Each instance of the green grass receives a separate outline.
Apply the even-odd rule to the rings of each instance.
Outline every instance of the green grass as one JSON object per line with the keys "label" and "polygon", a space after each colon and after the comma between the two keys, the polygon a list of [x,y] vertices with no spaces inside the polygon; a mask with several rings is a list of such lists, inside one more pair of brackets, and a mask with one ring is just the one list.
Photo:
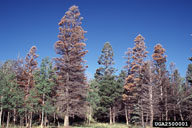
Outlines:
{"label": "green grass", "polygon": [[92,124],[85,126],[81,126],[71,127],[74,128],[126,128],[128,127],[124,124],[118,124],[110,125],[106,123],[94,123],[96,124]]}
{"label": "green grass", "polygon": [[[125,124],[121,124],[117,123],[117,124],[110,125],[107,123],[96,123],[94,124],[87,125],[81,126],[74,126],[71,128],[128,128],[128,126]],[[131,128],[139,128],[141,127],[131,126],[129,127]]]}
{"label": "green grass", "polygon": [[[128,127],[127,125],[122,123],[123,124],[119,123],[118,123],[111,125],[108,123],[93,123],[89,125],[77,124],[75,125],[74,123],[74,125],[67,128],[143,128],[140,126],[133,126],[133,125]],[[19,126],[14,126],[10,124],[9,127],[10,128],[22,128]],[[46,128],[64,128],[63,126],[59,127],[55,127],[51,126],[53,127],[49,126],[51,127],[43,127]],[[42,128],[39,126],[34,126],[31,128]],[[4,127],[0,127],[1,128],[5,128],[5,125]],[[26,127],[21,127],[24,128]],[[150,127],[145,127],[148,128]],[[172,128],[174,128],[173,126]],[[182,128],[181,126],[180,128]]]}
{"label": "green grass", "polygon": [[[129,127],[127,125],[122,123],[123,124],[119,123],[118,123],[111,125],[108,123],[93,123],[89,125],[85,125],[81,124],[83,125],[78,124],[68,127],[71,128],[127,128]],[[17,126],[9,125],[10,128],[22,128],[19,126]],[[46,128],[65,128],[63,126],[59,127],[53,127],[49,126],[51,127],[43,127]],[[143,127],[135,126],[130,126],[129,128],[141,128]],[[34,126],[31,128],[42,128],[39,126]],[[23,128],[25,128],[25,127],[21,127]],[[148,126],[147,128],[149,128]]]}
{"label": "green grass", "polygon": [[[92,123],[94,124],[86,125],[80,125],[76,124],[76,126],[74,125],[67,128],[143,128],[140,126],[133,126],[133,125],[128,127],[127,125],[123,124],[117,123],[113,125],[109,125],[108,123]],[[50,127],[52,126],[48,127],[43,127],[46,128],[65,128],[63,126],[59,127],[54,126]],[[18,126],[9,125],[9,128],[20,128],[22,127]],[[42,128],[39,126],[34,126],[31,128]],[[5,125],[4,127],[0,127],[1,128],[5,128]],[[172,128],[176,128],[174,127],[169,127]],[[25,128],[27,127],[23,127],[21,128]],[[147,127],[145,128],[149,128],[151,127]],[[183,128],[185,127],[181,127],[179,128]]]}

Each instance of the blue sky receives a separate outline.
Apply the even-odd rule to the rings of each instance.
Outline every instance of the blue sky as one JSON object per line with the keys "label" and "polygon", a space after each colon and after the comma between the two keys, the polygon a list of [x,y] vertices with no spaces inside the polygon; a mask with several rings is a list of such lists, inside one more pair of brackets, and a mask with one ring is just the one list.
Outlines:
{"label": "blue sky", "polygon": [[150,59],[154,47],[157,43],[161,43],[166,50],[166,55],[168,55],[167,61],[167,65],[174,61],[182,76],[185,76],[188,63],[189,65],[188,57],[192,56],[192,36],[190,36],[192,33],[192,0],[0,0],[0,57],[0,61],[4,61],[8,59],[16,59],[19,53],[21,57],[25,57],[31,46],[35,45],[38,49],[37,53],[40,55],[38,62],[43,58],[47,56],[54,57],[56,56],[53,46],[58,39],[57,37],[58,33],[58,23],[70,6],[75,5],[79,6],[81,14],[84,18],[82,26],[89,33],[85,34],[87,39],[86,44],[87,44],[86,48],[89,52],[85,58],[89,67],[86,72],[91,77],[93,77],[95,71],[98,67],[97,61],[104,43],[108,41],[111,43],[114,51],[115,68],[121,70],[125,63],[125,59],[123,59],[124,54],[128,47],[133,47],[134,44],[133,39],[139,34],[144,36],[147,48],[149,52],[149,57]]}

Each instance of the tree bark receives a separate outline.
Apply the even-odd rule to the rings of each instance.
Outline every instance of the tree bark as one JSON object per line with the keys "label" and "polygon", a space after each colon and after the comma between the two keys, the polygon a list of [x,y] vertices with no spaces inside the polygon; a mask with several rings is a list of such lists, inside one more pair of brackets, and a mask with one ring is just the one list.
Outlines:
{"label": "tree bark", "polygon": [[41,117],[41,128],[43,128],[44,122],[44,107],[43,109],[44,105],[44,100],[45,94],[43,94],[43,103],[41,104],[43,104]]}
{"label": "tree bark", "polygon": [[31,111],[29,116],[30,116],[29,120],[30,118],[30,126],[28,127],[32,128],[32,120],[33,116],[32,118],[33,114]]}
{"label": "tree bark", "polygon": [[44,124],[44,110],[42,108],[41,120],[41,128],[43,128]]}
{"label": "tree bark", "polygon": [[56,118],[56,113],[54,111],[54,124],[55,126]]}
{"label": "tree bark", "polygon": [[13,113],[14,119],[13,117],[14,124],[15,126],[16,122],[16,109],[14,107]]}
{"label": "tree bark", "polygon": [[115,124],[116,112],[115,107],[113,107],[113,124]]}
{"label": "tree bark", "polygon": [[[68,92],[69,94],[68,90],[68,86],[67,84],[66,90],[66,94],[67,104],[66,113],[64,117],[64,126],[67,127],[69,126],[69,100],[68,102],[69,98],[69,96]],[[66,75],[67,77],[66,84],[70,83],[69,82],[69,73],[67,71]],[[68,61],[68,57],[67,55],[67,59]]]}
{"label": "tree bark", "polygon": [[9,126],[9,121],[10,117],[9,116],[10,114],[8,110],[7,121],[7,123],[6,128],[10,127]]}
{"label": "tree bark", "polygon": [[23,125],[24,127],[24,119],[21,115],[20,118],[20,127],[22,128]]}
{"label": "tree bark", "polygon": [[142,123],[142,127],[145,128],[144,117],[144,115],[142,102],[141,100],[141,115]]}
{"label": "tree bark", "polygon": [[110,106],[110,125],[112,125],[112,108]]}
{"label": "tree bark", "polygon": [[165,94],[166,94],[165,99],[165,111],[166,113],[165,112],[166,120],[167,122],[168,120],[168,110],[167,97],[167,88]]}
{"label": "tree bark", "polygon": [[0,112],[0,126],[1,128],[2,118],[3,109],[1,105]]}
{"label": "tree bark", "polygon": [[88,123],[90,126],[90,124],[92,117],[92,109],[90,105],[89,110],[90,108],[89,113]]}
{"label": "tree bark", "polygon": [[180,117],[182,121],[184,120],[183,117],[180,104],[179,105],[179,109]]}
{"label": "tree bark", "polygon": [[[160,90],[160,97],[162,104],[163,102],[163,89],[161,75],[161,69],[159,67],[159,80],[160,84],[159,82]],[[161,116],[160,121],[164,120],[163,117],[163,113],[165,113],[161,111],[160,114]],[[159,106],[162,107],[164,106]]]}
{"label": "tree bark", "polygon": [[153,126],[153,119],[154,115],[153,110],[153,99],[152,86],[150,84],[149,88],[150,100],[150,116],[151,114],[150,119],[150,128],[154,127]]}
{"label": "tree bark", "polygon": [[48,114],[46,112],[46,121],[44,122],[46,122],[45,126],[48,127],[49,127],[49,125]]}
{"label": "tree bark", "polygon": [[86,111],[87,109],[86,114],[86,119],[85,120],[86,124],[89,124],[89,120],[90,110],[90,106],[87,106],[87,107]]}
{"label": "tree bark", "polygon": [[6,115],[4,111],[2,113],[2,125],[3,123],[4,121],[5,123],[5,115]]}
{"label": "tree bark", "polygon": [[146,122],[145,120],[147,126],[148,124],[149,118],[149,114],[147,112],[146,118]]}
{"label": "tree bark", "polygon": [[129,120],[128,113],[127,106],[125,106],[125,112],[126,120],[126,124],[129,125]]}
{"label": "tree bark", "polygon": [[60,125],[59,120],[57,114],[56,117],[58,127],[60,127]]}
{"label": "tree bark", "polygon": [[64,118],[64,127],[68,127],[69,125],[69,116],[67,112]]}
{"label": "tree bark", "polygon": [[24,122],[26,127],[27,127],[27,113],[25,111],[25,117],[24,115],[25,119],[24,120],[26,121]]}
{"label": "tree bark", "polygon": [[45,113],[44,122],[44,126],[46,127],[48,123],[47,114],[48,113]]}
{"label": "tree bark", "polygon": [[174,105],[173,109],[174,113],[174,121],[176,121],[176,110]]}

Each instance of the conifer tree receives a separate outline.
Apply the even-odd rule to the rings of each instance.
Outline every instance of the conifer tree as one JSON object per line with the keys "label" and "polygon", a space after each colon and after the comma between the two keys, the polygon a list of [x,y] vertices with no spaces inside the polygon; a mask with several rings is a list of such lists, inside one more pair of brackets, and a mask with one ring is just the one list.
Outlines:
{"label": "conifer tree", "polygon": [[187,70],[186,75],[186,79],[187,81],[190,85],[191,87],[192,83],[192,64],[189,64]]}
{"label": "conifer tree", "polygon": [[131,106],[130,103],[131,105],[130,101],[129,103],[130,99],[128,96],[130,93],[128,86],[125,86],[125,84],[130,84],[128,83],[132,84],[133,82],[133,78],[131,74],[132,74],[131,70],[131,66],[132,60],[131,61],[132,55],[132,49],[130,48],[129,47],[125,53],[126,65],[124,66],[126,74],[126,76],[124,82],[124,92],[122,96],[125,110],[126,124],[129,125],[130,113],[130,107]]}
{"label": "conifer tree", "polygon": [[141,74],[142,67],[144,64],[144,62],[148,52],[146,50],[144,39],[141,35],[138,35],[135,39],[135,44],[134,48],[130,49],[128,49],[127,56],[127,66],[126,66],[128,73],[128,77],[126,78],[124,88],[125,88],[125,92],[123,96],[123,99],[128,103],[130,107],[129,110],[132,110],[131,115],[131,122],[135,124],[139,124],[141,121],[143,126],[144,126],[144,122],[142,106],[142,72]]}
{"label": "conifer tree", "polygon": [[186,78],[186,82],[181,89],[180,96],[181,94],[180,102],[179,100],[180,106],[180,111],[181,115],[180,116],[182,120],[187,120],[185,119],[192,121],[192,101],[191,103],[192,99],[192,64],[189,64],[187,68],[186,76],[185,80]]}
{"label": "conifer tree", "polygon": [[92,120],[93,122],[94,120],[93,121],[93,117],[97,111],[98,108],[97,107],[99,103],[100,99],[99,95],[98,94],[99,88],[99,84],[95,79],[90,81],[89,82],[89,88],[88,95],[87,99],[89,103],[88,110],[88,114],[87,116],[88,122],[86,123],[90,124]]}
{"label": "conifer tree", "polygon": [[102,117],[101,118],[106,119],[104,118],[103,117],[104,116],[109,117],[110,124],[114,123],[113,122],[113,118],[112,118],[114,113],[113,110],[114,105],[116,97],[116,86],[117,84],[115,80],[115,76],[105,76],[101,78],[103,79],[99,82],[99,92],[100,102],[98,111],[99,111]]}
{"label": "conifer tree", "polygon": [[155,83],[157,87],[158,88],[160,89],[156,92],[160,92],[159,99],[160,103],[159,101],[159,107],[160,113],[158,114],[156,114],[156,116],[158,115],[160,120],[168,120],[168,94],[167,96],[168,91],[169,83],[166,67],[166,58],[167,56],[163,54],[165,54],[165,50],[162,46],[161,44],[158,44],[154,47],[154,51],[152,56],[155,67],[156,83]]}
{"label": "conifer tree", "polygon": [[80,17],[80,13],[78,8],[77,6],[73,6],[69,8],[69,9],[65,14],[59,23],[59,28],[60,32],[58,36],[59,40],[55,44],[55,50],[57,54],[61,55],[61,57],[55,58],[55,65],[58,78],[58,83],[59,83],[57,92],[58,94],[57,101],[58,101],[57,105],[59,109],[60,112],[62,112],[62,116],[64,116],[64,126],[68,126],[69,124],[69,117],[74,116],[78,116],[82,117],[85,116],[86,95],[86,78],[84,73],[85,69],[84,62],[83,58],[88,51],[85,50],[85,38],[84,34],[86,33],[81,26],[82,17]]}
{"label": "conifer tree", "polygon": [[35,87],[36,89],[38,94],[37,95],[39,99],[39,102],[41,110],[41,127],[44,127],[46,124],[45,119],[46,121],[47,115],[47,114],[51,114],[52,111],[52,114],[54,109],[53,106],[53,101],[52,92],[54,84],[54,72],[52,67],[52,63],[49,59],[48,57],[47,57],[43,59],[42,62],[40,66],[40,70],[35,73],[35,81],[36,85]]}
{"label": "conifer tree", "polygon": [[127,75],[126,71],[122,70],[121,71],[117,77],[116,75],[116,89],[115,94],[116,92],[115,96],[116,94],[115,98],[116,96],[113,108],[113,113],[114,111],[113,118],[113,123],[115,123],[116,117],[117,117],[124,114],[124,110],[122,114],[122,109],[124,105],[123,102],[122,97],[123,91],[124,93],[124,89],[123,86],[124,88],[125,79]]}
{"label": "conifer tree", "polygon": [[104,46],[101,52],[101,55],[98,60],[98,64],[102,66],[100,67],[96,70],[95,76],[96,80],[101,80],[102,78],[103,77],[108,75],[109,76],[113,74],[115,70],[112,66],[114,65],[113,55],[114,57],[114,55],[112,47],[110,43],[108,42],[107,41],[104,45]]}
{"label": "conifer tree", "polygon": [[26,127],[31,127],[32,125],[32,116],[34,111],[35,113],[35,106],[37,106],[38,98],[36,97],[36,93],[34,89],[35,85],[34,74],[37,69],[37,63],[38,65],[36,58],[37,60],[38,56],[36,53],[36,49],[37,50],[36,46],[32,46],[27,54],[26,58],[25,59],[25,63],[23,60],[19,59],[17,62],[16,68],[17,84],[19,84],[22,89],[24,93],[24,101],[25,101],[23,105],[24,106],[22,111],[25,115],[25,119]]}
{"label": "conifer tree", "polygon": [[150,126],[150,128],[154,127],[153,126],[153,120],[156,118],[154,118],[157,113],[159,109],[158,103],[159,99],[159,95],[157,86],[155,86],[155,70],[154,65],[152,61],[147,61],[143,67],[142,73],[143,75],[143,99],[142,97],[143,101],[143,108],[146,120],[146,124],[149,120]]}
{"label": "conifer tree", "polygon": [[114,63],[113,57],[114,55],[112,47],[110,43],[108,42],[106,42],[101,52],[101,55],[98,60],[98,64],[102,66],[96,70],[95,77],[96,81],[98,81],[99,85],[99,91],[98,91],[100,99],[100,103],[98,109],[101,113],[97,116],[101,117],[100,119],[104,117],[102,116],[109,116],[109,120],[111,125],[114,122],[112,117],[113,117],[114,113],[115,114],[113,110],[114,104],[117,97],[115,90],[117,89],[117,85],[114,74],[115,70],[113,67]]}
{"label": "conifer tree", "polygon": [[170,82],[171,85],[168,91],[169,93],[168,92],[169,101],[168,99],[169,107],[169,116],[170,120],[178,121],[178,116],[183,122],[184,118],[183,120],[183,114],[185,106],[183,103],[184,99],[186,99],[186,92],[182,89],[184,89],[184,85],[183,82],[184,82],[181,77],[178,70],[175,67],[174,63],[171,63],[170,66],[171,71]]}
{"label": "conifer tree", "polygon": [[2,89],[0,93],[1,97],[1,116],[3,112],[4,111],[2,110],[7,111],[7,126],[5,127],[9,127],[9,123],[11,116],[12,114],[13,116],[13,121],[15,125],[16,121],[16,120],[18,112],[18,108],[20,108],[22,107],[22,103],[23,95],[21,92],[21,91],[16,82],[16,77],[14,71],[14,69],[15,61],[11,60],[7,60],[2,66],[0,70],[1,74],[0,83],[1,89]]}

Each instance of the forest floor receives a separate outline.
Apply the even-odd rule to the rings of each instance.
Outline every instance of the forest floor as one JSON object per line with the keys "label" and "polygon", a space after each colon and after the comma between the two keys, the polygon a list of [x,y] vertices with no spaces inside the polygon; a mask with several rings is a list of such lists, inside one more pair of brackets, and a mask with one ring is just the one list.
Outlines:
{"label": "forest floor", "polygon": [[[110,125],[106,123],[94,123],[96,124],[92,124],[84,126],[74,126],[71,128],[127,128],[127,125],[123,124],[118,124]],[[136,128],[136,127],[135,126],[135,128]]]}
{"label": "forest floor", "polygon": [[[129,126],[129,127],[125,124],[118,123],[111,125],[107,123],[96,123],[92,124],[84,126],[74,126],[70,128],[141,128],[143,127],[135,126]],[[150,127],[145,127],[148,128]]]}
{"label": "forest floor", "polygon": [[[71,126],[67,128],[128,128],[127,125],[126,124],[122,124],[118,123],[113,125],[110,125],[106,123],[96,123],[88,125],[83,125]],[[63,126],[59,127],[50,126],[48,127],[43,127],[46,128],[65,128]],[[11,126],[8,128],[22,128],[19,126]],[[131,126],[129,128],[140,128],[142,127]],[[42,128],[39,126],[34,126],[31,128]],[[26,127],[21,127],[24,128]],[[3,126],[2,128],[4,128]]]}
{"label": "forest floor", "polygon": [[[111,125],[110,125],[107,123],[93,123],[95,124],[85,125],[73,125],[67,128],[127,128],[129,127],[125,124],[118,123]],[[63,126],[59,127],[50,126],[48,127],[43,127],[46,128],[65,128]],[[16,126],[10,125],[9,128],[21,128],[20,126]],[[135,126],[131,126],[128,128],[141,128],[143,127]],[[34,126],[31,128],[42,128],[39,126]],[[25,128],[25,127],[21,127],[23,128]],[[6,127],[1,127],[4,128]],[[145,127],[148,128],[150,127]]]}
{"label": "forest floor", "polygon": [[[143,128],[140,126],[133,126],[133,125],[128,127],[126,124],[117,123],[112,125],[110,125],[107,123],[93,123],[95,124],[85,125],[75,125],[77,126],[73,125],[67,128]],[[25,128],[27,127],[16,126],[10,125],[9,128]],[[55,126],[50,126],[48,127],[43,127],[46,128],[65,128],[62,126],[59,127]],[[31,128],[41,128],[41,126],[34,126]],[[2,127],[0,127],[1,128],[7,128],[4,126]],[[150,128],[148,125],[146,128]],[[173,128],[175,127],[171,127],[169,128]],[[179,128],[183,128],[185,127],[181,127]]]}

